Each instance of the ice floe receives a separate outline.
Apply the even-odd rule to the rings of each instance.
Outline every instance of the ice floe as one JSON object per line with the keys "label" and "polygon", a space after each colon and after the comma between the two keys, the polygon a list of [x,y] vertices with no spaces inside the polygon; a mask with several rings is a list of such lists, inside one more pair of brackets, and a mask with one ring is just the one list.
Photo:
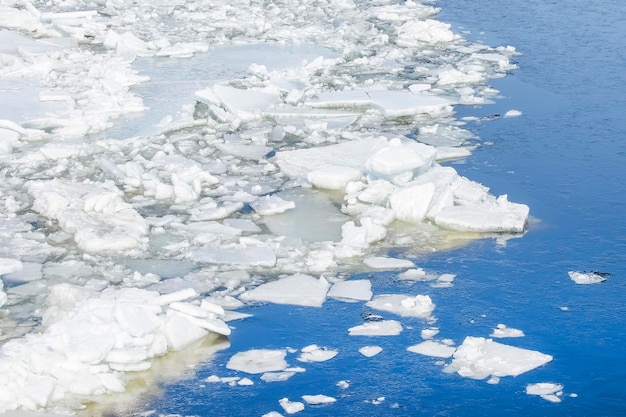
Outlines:
{"label": "ice floe", "polygon": [[401,323],[395,320],[380,320],[382,321],[369,322],[356,326],[352,327],[348,329],[349,335],[354,336],[395,336],[401,333],[403,329]]}
{"label": "ice floe", "polygon": [[381,352],[382,352],[383,348],[379,346],[365,346],[361,348],[360,347],[359,351],[363,356],[367,357],[371,357],[375,356]]}
{"label": "ice floe", "polygon": [[269,372],[281,371],[289,366],[285,360],[287,352],[284,350],[252,349],[247,351],[237,353],[231,357],[226,366],[227,368],[252,374],[259,374]]}
{"label": "ice floe", "polygon": [[311,276],[302,274],[297,274],[292,276],[287,277],[263,284],[240,295],[240,299],[247,301],[266,301],[281,304],[288,304],[318,307],[322,305],[326,298],[330,285],[324,278],[315,278]]}
{"label": "ice floe", "polygon": [[433,357],[442,358],[447,358],[452,357],[456,350],[456,346],[450,346],[446,344],[431,340],[427,340],[418,344],[408,347],[407,350],[411,352]]}
{"label": "ice floe", "polygon": [[545,382],[543,383],[539,383],[531,384],[527,385],[526,390],[526,394],[531,395],[537,395],[546,400],[551,402],[558,403],[562,401],[561,397],[563,394],[563,385],[556,383],[549,383]]}
{"label": "ice floe", "polygon": [[329,360],[333,358],[337,355],[338,351],[332,349],[321,347],[314,344],[301,349],[301,355],[296,359],[303,362],[324,362]]}
{"label": "ice floe", "polygon": [[595,284],[600,283],[606,281],[609,274],[605,273],[597,272],[589,272],[569,271],[568,274],[571,280],[578,284]]}
{"label": "ice floe", "polygon": [[474,379],[484,379],[490,376],[500,377],[511,376],[516,376],[529,371],[550,362],[554,357],[537,351],[525,349],[503,344],[485,338],[468,336],[454,353],[452,362],[444,369],[448,372],[455,372],[462,376]]}
{"label": "ice floe", "polygon": [[337,401],[336,398],[321,394],[316,394],[318,395],[303,395],[302,398],[307,404],[312,405],[329,404],[333,403]]}
{"label": "ice floe", "polygon": [[510,328],[503,324],[498,324],[494,330],[490,335],[490,337],[497,338],[504,338],[525,337],[524,332],[518,329]]}
{"label": "ice floe", "polygon": [[377,310],[391,312],[406,317],[415,317],[424,318],[430,316],[432,312],[435,308],[435,304],[431,300],[430,296],[426,295],[409,296],[398,294],[385,294],[376,296],[370,301],[366,303],[367,306]]}

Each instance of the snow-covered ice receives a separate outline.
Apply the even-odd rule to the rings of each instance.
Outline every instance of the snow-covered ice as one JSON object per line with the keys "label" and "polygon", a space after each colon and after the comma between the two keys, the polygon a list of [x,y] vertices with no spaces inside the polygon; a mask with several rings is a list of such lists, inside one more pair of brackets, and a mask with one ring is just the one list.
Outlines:
{"label": "snow-covered ice", "polygon": [[339,281],[334,283],[326,295],[331,298],[335,298],[340,300],[355,301],[368,301],[372,298],[371,281],[369,280],[348,280],[344,281]]}
{"label": "snow-covered ice", "polygon": [[323,278],[316,278],[308,275],[300,274],[294,275],[263,284],[240,295],[240,299],[247,301],[265,301],[280,304],[289,304],[319,307],[324,303],[330,284]]}
{"label": "snow-covered ice", "polygon": [[497,338],[505,338],[524,337],[525,335],[523,331],[514,328],[510,328],[503,324],[498,324],[494,330],[490,335],[490,337]]}
{"label": "snow-covered ice", "polygon": [[268,372],[281,371],[288,367],[288,365],[285,359],[287,353],[286,350],[254,349],[242,352],[239,352],[232,356],[226,366],[227,368],[252,374],[259,374]]}
{"label": "snow-covered ice", "polygon": [[301,353],[297,360],[304,362],[324,362],[329,360],[335,357],[339,351],[319,346],[314,344],[315,345],[310,345],[301,349]]}
{"label": "snow-covered ice", "polygon": [[363,356],[367,357],[371,357],[375,356],[381,352],[382,352],[383,348],[379,346],[365,346],[361,348],[360,347],[359,351]]}
{"label": "snow-covered ice", "polygon": [[546,400],[550,402],[558,403],[562,401],[561,397],[563,394],[563,385],[556,383],[550,383],[545,382],[532,384],[527,385],[526,390],[526,394],[531,395],[537,395]]}
{"label": "snow-covered ice", "polygon": [[333,403],[337,401],[336,398],[321,394],[316,394],[318,395],[303,395],[302,398],[307,404],[312,405],[329,404]]}

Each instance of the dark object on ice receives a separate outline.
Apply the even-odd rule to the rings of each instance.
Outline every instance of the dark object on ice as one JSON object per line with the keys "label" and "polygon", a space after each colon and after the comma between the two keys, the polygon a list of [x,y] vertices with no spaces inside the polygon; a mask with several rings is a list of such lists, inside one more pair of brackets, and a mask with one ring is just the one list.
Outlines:
{"label": "dark object on ice", "polygon": [[595,271],[591,271],[592,274],[598,275],[604,278],[606,278],[612,275],[612,273],[608,272]]}
{"label": "dark object on ice", "polygon": [[382,319],[384,318],[380,315],[374,314],[370,312],[363,312],[365,313],[361,313],[361,317],[366,321],[371,322],[376,322],[384,320]]}

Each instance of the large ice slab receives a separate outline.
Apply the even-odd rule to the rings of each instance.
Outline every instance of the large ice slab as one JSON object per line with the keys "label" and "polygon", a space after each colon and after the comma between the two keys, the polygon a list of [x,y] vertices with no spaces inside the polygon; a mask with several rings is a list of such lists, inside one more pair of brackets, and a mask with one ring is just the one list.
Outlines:
{"label": "large ice slab", "polygon": [[227,368],[253,374],[257,374],[276,371],[281,371],[288,367],[288,365],[285,359],[287,351],[283,350],[255,349],[237,353],[231,357],[226,366]]}
{"label": "large ice slab", "polygon": [[492,376],[498,377],[511,376],[516,376],[529,371],[552,361],[552,356],[537,351],[525,349],[503,344],[480,337],[467,337],[461,346],[459,346],[453,356],[453,361],[445,368],[447,372],[455,372],[462,376],[477,379],[482,379]]}
{"label": "large ice slab", "polygon": [[380,320],[382,321],[367,322],[361,325],[355,326],[348,329],[349,335],[354,336],[395,336],[401,333],[403,329],[401,323],[395,320]]}
{"label": "large ice slab", "polygon": [[294,275],[263,284],[251,290],[245,292],[240,295],[240,299],[247,301],[262,301],[271,302],[279,304],[288,304],[318,307],[324,303],[330,284],[323,278],[316,278],[309,275],[301,274]]}

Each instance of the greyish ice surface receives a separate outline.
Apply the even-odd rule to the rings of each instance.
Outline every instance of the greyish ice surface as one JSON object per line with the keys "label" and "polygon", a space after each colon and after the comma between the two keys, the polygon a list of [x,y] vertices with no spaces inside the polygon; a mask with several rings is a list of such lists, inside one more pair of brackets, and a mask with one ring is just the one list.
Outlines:
{"label": "greyish ice surface", "polygon": [[[228,346],[229,320],[248,317],[234,311],[245,303],[266,302],[319,306],[330,296],[354,302],[369,302],[372,308],[425,318],[436,308],[427,295],[372,295],[369,281],[347,282],[339,274],[370,269],[408,269],[415,267],[411,260],[388,258],[385,249],[402,245],[408,256],[455,246],[474,238],[520,236],[527,227],[529,207],[489,193],[489,188],[460,175],[444,161],[468,156],[479,143],[454,116],[454,106],[486,104],[498,93],[486,83],[513,68],[514,47],[493,47],[469,42],[436,19],[437,9],[427,2],[279,1],[103,1],[71,0],[58,2],[0,0],[0,238],[0,412],[15,410],[70,412],[102,395],[124,392],[138,372],[154,369],[153,378],[163,377],[158,359],[210,339],[213,347],[200,349],[205,358]],[[548,361],[548,355],[519,356],[512,371],[505,362],[482,368],[472,363],[471,346],[481,355],[522,352],[484,339],[465,339],[448,368],[469,377],[516,375]],[[229,368],[281,381],[302,370],[287,368],[284,350],[256,350],[233,354]],[[403,330],[400,320],[372,321],[349,329],[351,335],[395,335]],[[337,351],[312,345],[302,349],[303,361],[328,361]],[[449,357],[453,349],[434,340],[416,350]],[[332,403],[336,399],[316,392],[302,398],[308,404]],[[305,403],[284,398],[279,404],[287,414],[301,410]],[[404,279],[422,279],[421,269],[412,269]],[[437,282],[448,287],[455,277],[443,274]],[[254,381],[245,377],[226,381],[248,386]],[[361,352],[368,357],[380,351],[372,345]]]}

